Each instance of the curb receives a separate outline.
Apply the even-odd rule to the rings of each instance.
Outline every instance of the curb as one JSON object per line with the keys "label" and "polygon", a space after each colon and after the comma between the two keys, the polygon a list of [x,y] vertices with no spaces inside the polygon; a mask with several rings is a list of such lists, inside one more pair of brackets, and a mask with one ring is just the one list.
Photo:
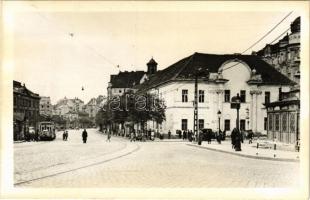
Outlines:
{"label": "curb", "polygon": [[199,146],[191,144],[186,144],[189,146],[195,147],[203,149],[207,149],[208,150],[220,152],[234,155],[242,157],[245,157],[255,159],[267,160],[276,161],[294,162],[298,162],[301,160],[296,159],[280,158],[263,157],[261,157],[250,155],[246,155],[233,152],[230,152],[222,150],[210,148],[209,147]]}
{"label": "curb", "polygon": [[19,140],[17,141],[13,141],[14,145],[16,143],[23,143],[27,141],[23,140]]}

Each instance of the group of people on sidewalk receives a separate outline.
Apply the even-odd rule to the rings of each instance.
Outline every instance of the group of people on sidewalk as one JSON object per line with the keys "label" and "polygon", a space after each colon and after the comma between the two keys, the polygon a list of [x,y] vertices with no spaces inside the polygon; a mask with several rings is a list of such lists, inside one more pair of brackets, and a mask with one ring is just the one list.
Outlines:
{"label": "group of people on sidewalk", "polygon": [[149,130],[144,133],[143,132],[139,130],[138,129],[137,133],[135,129],[131,129],[130,134],[130,142],[135,141],[133,142],[138,141],[146,141],[148,138],[148,140],[152,140],[152,142],[155,138],[155,132],[151,130]]}
{"label": "group of people on sidewalk", "polygon": [[63,135],[63,141],[67,141],[68,139],[68,131],[66,130],[64,130]]}

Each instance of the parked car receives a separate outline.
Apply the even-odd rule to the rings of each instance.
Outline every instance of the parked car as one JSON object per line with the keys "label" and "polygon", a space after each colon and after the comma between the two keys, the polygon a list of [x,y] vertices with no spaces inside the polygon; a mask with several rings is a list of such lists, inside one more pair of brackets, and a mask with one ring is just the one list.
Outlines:
{"label": "parked car", "polygon": [[215,139],[216,135],[214,131],[213,133],[213,130],[209,128],[203,128],[205,129],[201,129],[200,132],[202,134],[201,138],[202,136],[202,141],[206,141],[207,140],[207,136],[210,135],[211,137],[211,139]]}

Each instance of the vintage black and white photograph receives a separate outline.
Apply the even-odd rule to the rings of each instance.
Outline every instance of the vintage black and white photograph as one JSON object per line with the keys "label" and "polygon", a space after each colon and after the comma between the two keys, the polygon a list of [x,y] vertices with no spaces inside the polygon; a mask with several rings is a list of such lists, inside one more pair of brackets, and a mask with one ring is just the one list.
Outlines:
{"label": "vintage black and white photograph", "polygon": [[[147,189],[172,189],[174,195],[187,199],[204,198],[203,193],[182,196],[178,191],[194,189],[202,190],[207,189],[281,189],[276,192],[253,192],[254,198],[271,198],[279,194],[281,198],[306,199],[309,174],[307,170],[309,153],[308,96],[309,84],[308,80],[309,66],[308,50],[309,40],[309,10],[309,2],[231,2],[229,7],[224,6],[227,2],[168,2],[48,1],[3,1],[4,48],[3,77],[1,84],[8,90],[7,103],[1,106],[9,111],[6,127],[0,131],[7,151],[2,156],[2,185],[13,190],[36,189],[24,197],[33,198],[37,192],[49,189],[112,188],[139,189],[140,193]],[[216,194],[213,198],[223,195],[228,199],[235,196],[227,194]],[[68,197],[77,197],[78,190],[74,190]],[[284,189],[300,191],[293,195]],[[4,198],[11,198],[9,191]]]}

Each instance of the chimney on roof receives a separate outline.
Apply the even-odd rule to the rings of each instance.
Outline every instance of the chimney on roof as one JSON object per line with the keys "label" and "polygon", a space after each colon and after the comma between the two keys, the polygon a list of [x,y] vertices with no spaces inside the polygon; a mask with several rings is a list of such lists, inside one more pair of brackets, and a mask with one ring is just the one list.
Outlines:
{"label": "chimney on roof", "polygon": [[153,58],[152,56],[151,60],[147,63],[148,70],[147,68],[147,74],[151,74],[149,75],[154,74],[157,72],[157,63]]}
{"label": "chimney on roof", "polygon": [[282,88],[280,86],[279,91],[279,101],[282,101]]}

